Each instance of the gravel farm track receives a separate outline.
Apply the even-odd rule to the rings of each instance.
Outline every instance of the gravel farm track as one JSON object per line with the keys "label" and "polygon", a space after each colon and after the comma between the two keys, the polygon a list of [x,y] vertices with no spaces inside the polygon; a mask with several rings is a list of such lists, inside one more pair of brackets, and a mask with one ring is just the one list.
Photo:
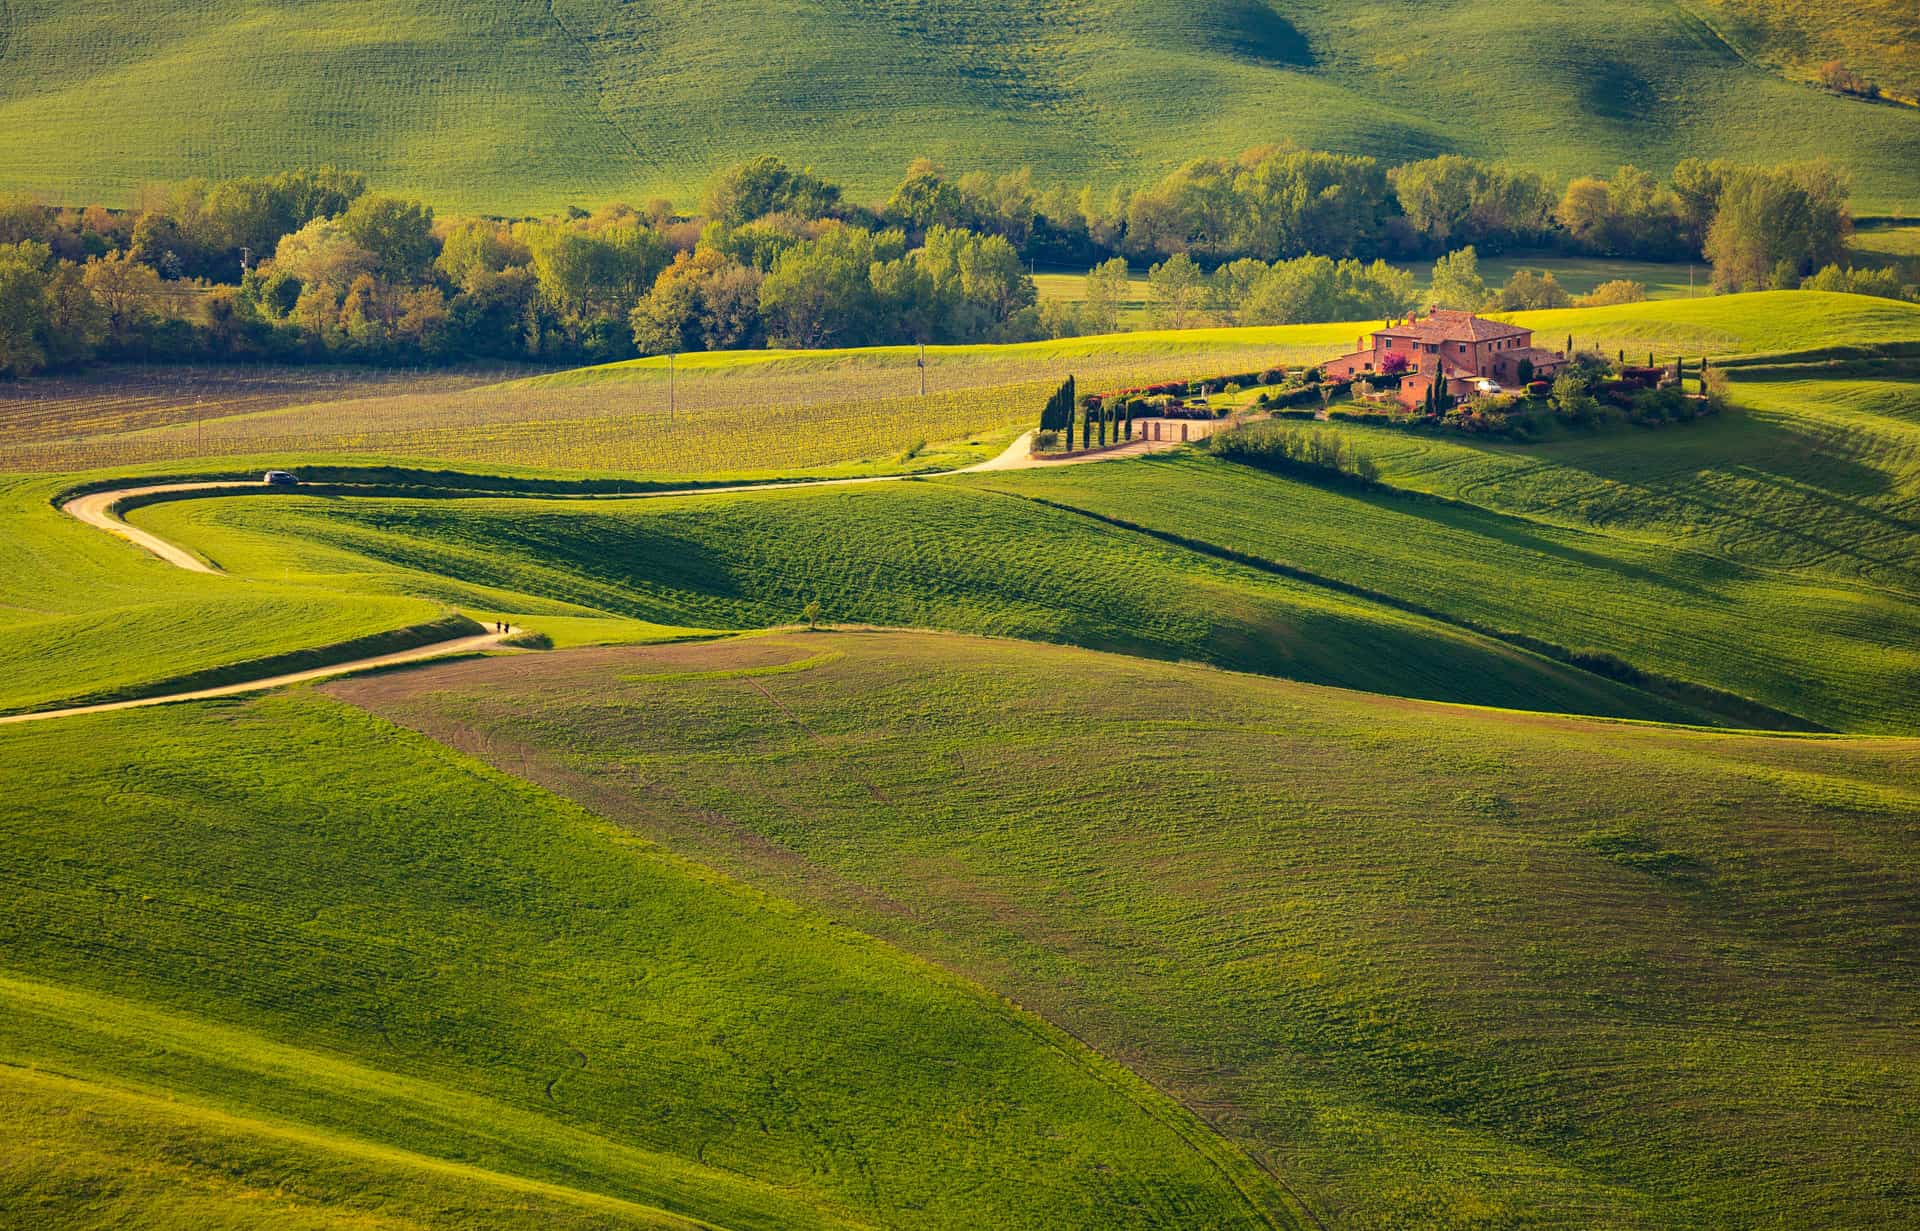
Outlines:
{"label": "gravel farm track", "polygon": [[[43,710],[0,717],[2,725],[237,695],[360,672],[497,648],[526,630],[510,626],[504,631],[464,636],[396,652],[348,660],[322,667],[207,688],[97,704]],[[217,480],[110,488],[87,493],[62,503],[60,509],[82,522],[134,544],[167,563],[187,571],[214,575],[222,570],[192,552],[126,522],[119,512],[132,500],[155,497],[188,498],[188,492],[204,496],[257,493],[268,487],[263,481]],[[1053,458],[1033,456],[1031,449],[1032,433],[1025,433],[996,457],[969,467],[927,475],[887,475],[662,490],[617,498],[631,499],[877,483],[947,475],[1027,469],[1113,460],[1182,447],[1183,441],[1142,439]],[[350,485],[327,485],[328,494],[353,494]],[[561,496],[556,499],[607,499],[603,496]]]}

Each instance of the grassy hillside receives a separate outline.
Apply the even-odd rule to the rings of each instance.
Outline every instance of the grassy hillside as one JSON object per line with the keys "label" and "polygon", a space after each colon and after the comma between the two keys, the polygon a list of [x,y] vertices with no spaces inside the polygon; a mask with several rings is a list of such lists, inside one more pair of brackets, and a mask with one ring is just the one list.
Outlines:
{"label": "grassy hillside", "polygon": [[822,490],[557,504],[534,500],[209,500],[150,507],[132,515],[139,524],[181,541],[208,545],[243,575],[283,573],[326,590],[427,593],[471,609],[486,595],[523,594],[659,625],[749,630],[796,623],[810,600],[831,620],[956,629],[1082,644],[1165,658],[1190,658],[1356,688],[1486,704],[1688,720],[1708,717],[1694,706],[1662,700],[1454,626],[1165,544],[1068,513],[987,493],[916,483]]}
{"label": "grassy hillside", "polygon": [[54,510],[49,501],[63,485],[43,479],[0,478],[0,577],[0,622],[6,667],[0,678],[0,712],[44,706],[52,702],[117,694],[198,671],[361,638],[435,620],[445,613],[443,604],[405,594],[355,595],[287,584],[281,579],[210,576],[185,572]]}
{"label": "grassy hillside", "polygon": [[[834,618],[1007,633],[1207,661],[1323,682],[1442,699],[1654,717],[1773,722],[1679,693],[1659,701],[1544,659],[1597,650],[1670,680],[1735,694],[1820,725],[1852,730],[1914,730],[1906,626],[1920,583],[1911,573],[1914,446],[1907,361],[1842,359],[1836,343],[1920,341],[1920,308],[1861,297],[1784,293],[1529,316],[1551,338],[1566,328],[1583,344],[1715,353],[1753,411],[1691,428],[1606,435],[1525,447],[1379,433],[1363,441],[1397,485],[1481,505],[1485,512],[1327,493],[1219,464],[1155,462],[953,484],[637,502],[284,500],[200,502],[138,511],[135,518],[211,556],[237,578],[193,578],[59,515],[48,502],[66,480],[14,479],[5,496],[16,584],[7,596],[0,709],[44,704],[387,631],[458,610],[541,618],[563,642],[672,636],[679,628],[744,628],[791,622],[812,597]],[[676,377],[680,410],[665,416],[663,364],[634,363],[443,395],[416,393],[216,420],[246,430],[303,429],[328,442],[350,441],[363,423],[526,461],[528,433],[587,414],[662,468],[653,483],[754,473],[880,473],[942,468],[989,454],[1029,422],[1047,381],[1077,370],[1089,387],[1149,372],[1202,371],[1323,355],[1351,325],[1155,334],[929,352],[928,381],[977,435],[927,446],[926,401],[900,397],[890,418],[851,420],[838,397],[918,380],[911,350],[706,356]],[[102,437],[102,446],[141,453],[165,428]],[[1116,517],[1163,536],[1156,544],[1071,510]],[[1558,587],[1559,602],[1541,605],[1511,579]],[[1822,348],[1760,361],[1740,353],[1795,345]],[[498,416],[497,452],[474,426]],[[291,449],[240,466],[301,462]],[[609,462],[612,445],[566,457]]]}
{"label": "grassy hillside", "polygon": [[1514,447],[1337,426],[1382,466],[1389,484],[1447,498],[1441,502],[1385,491],[1356,496],[1193,455],[1146,460],[1125,466],[978,477],[966,483],[1074,509],[1375,592],[1486,627],[1607,653],[1665,675],[1711,684],[1842,730],[1920,731],[1920,663],[1907,632],[1920,622],[1920,389],[1912,362],[1871,363],[1852,378],[1832,360],[1729,367],[1740,412],[1680,429],[1623,432]]}
{"label": "grassy hillside", "polygon": [[[1706,265],[1567,256],[1549,253],[1480,257],[1478,264],[1480,275],[1491,287],[1500,287],[1518,270],[1549,271],[1570,295],[1583,296],[1605,281],[1628,280],[1643,283],[1651,300],[1668,300],[1704,296],[1709,290],[1710,270]],[[1085,299],[1085,270],[1054,270],[1034,275],[1041,302],[1083,303]],[[1130,276],[1127,293],[1121,301],[1119,314],[1121,327],[1141,327],[1150,321],[1151,294],[1145,271],[1137,266]],[[1432,261],[1403,261],[1394,263],[1414,275],[1423,291],[1431,283]],[[1855,244],[1856,250],[1878,255],[1878,250]],[[1874,237],[1883,233],[1870,231],[1864,234]]]}
{"label": "grassy hillside", "polygon": [[1287,1198],[1276,1184],[1156,1090],[1005,1001],[819,915],[740,886],[541,792],[344,706],[307,695],[139,712],[0,730],[0,872],[10,886],[0,920],[0,1102],[9,1144],[0,1154],[0,1206],[14,1225],[299,1228],[620,1227],[1291,1227]]}
{"label": "grassy hillside", "polygon": [[1831,5],[1815,0],[1700,0],[1700,11],[1731,44],[1754,59],[1782,68],[1800,79],[1811,79],[1823,63],[1837,59],[1911,102],[1920,91],[1920,13],[1902,0],[1863,0],[1845,5]]}
{"label": "grassy hillside", "polygon": [[[1745,55],[1678,0],[1602,0],[1577,7],[1461,0],[1412,8],[1385,0],[1204,3],[1200,0],[982,0],[793,6],[766,0],[592,0],[295,4],[208,0],[140,0],[107,12],[70,0],[15,0],[0,12],[0,157],[7,183],[68,199],[126,200],[144,180],[331,163],[365,168],[380,182],[462,209],[550,210],[567,203],[666,194],[684,200],[715,167],[750,153],[775,152],[878,194],[916,154],[997,170],[1030,163],[1048,177],[1107,180],[1152,173],[1191,156],[1281,140],[1402,161],[1448,150],[1505,158],[1560,174],[1600,171],[1628,161],[1663,169],[1687,154],[1772,160],[1827,154],[1853,169],[1869,213],[1920,202],[1920,115],[1820,94]],[[1808,51],[1826,46],[1835,21],[1801,28]]]}
{"label": "grassy hillside", "polygon": [[330,689],[544,783],[669,846],[821,907],[1013,996],[1175,1093],[1278,1170],[1328,1227],[1607,1228],[1905,1225],[1920,1216],[1910,1163],[1920,1136],[1920,1053],[1909,1025],[1920,1008],[1920,865],[1915,864],[1920,746],[1910,741],[1771,739],[1434,707],[1063,649],[918,634],[823,634],[455,665]]}
{"label": "grassy hillside", "polygon": [[[462,465],[681,476],[875,473],[945,469],[988,457],[1034,421],[1048,393],[1070,374],[1088,391],[1320,361],[1345,350],[1370,322],[1130,333],[1011,345],[929,347],[923,377],[915,347],[711,353],[680,359],[670,383],[665,359],[639,360],[469,388],[457,377],[441,390],[417,389],[255,410],[242,392],[158,410],[130,397],[120,415],[85,397],[22,416],[0,442],[0,470],[64,471],[208,457],[247,459],[246,468],[297,463],[305,455],[427,459]],[[1920,308],[1898,301],[1822,293],[1774,292],[1516,315],[1555,347],[1571,335],[1579,346],[1714,355],[1920,341]]]}

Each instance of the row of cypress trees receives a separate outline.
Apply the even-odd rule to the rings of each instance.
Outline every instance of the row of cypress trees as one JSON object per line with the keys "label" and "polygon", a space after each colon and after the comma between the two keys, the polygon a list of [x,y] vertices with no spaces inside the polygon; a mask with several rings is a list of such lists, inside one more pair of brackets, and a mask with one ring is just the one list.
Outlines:
{"label": "row of cypress trees", "polygon": [[1107,445],[1110,424],[1114,442],[1132,438],[1132,402],[1126,398],[1110,405],[1091,395],[1084,398],[1077,398],[1075,377],[1069,376],[1050,398],[1043,409],[1039,425],[1041,430],[1059,433],[1065,447],[1071,451],[1075,420],[1079,420],[1082,449],[1095,447],[1096,432],[1098,447]]}

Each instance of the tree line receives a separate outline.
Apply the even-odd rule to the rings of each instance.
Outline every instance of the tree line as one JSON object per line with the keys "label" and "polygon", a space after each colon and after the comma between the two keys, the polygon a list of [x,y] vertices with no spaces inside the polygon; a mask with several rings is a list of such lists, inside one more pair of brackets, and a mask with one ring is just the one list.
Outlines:
{"label": "tree line", "polygon": [[[1825,284],[1868,284],[1866,273],[1842,268],[1849,225],[1846,178],[1823,164],[1763,168],[1687,160],[1663,183],[1633,168],[1556,187],[1540,175],[1449,155],[1389,168],[1368,157],[1263,147],[1230,159],[1198,159],[1134,191],[1036,187],[1031,172],[954,174],[920,159],[882,203],[862,205],[816,173],[761,156],[724,169],[707,186],[699,212],[686,216],[665,200],[517,220],[439,216],[427,204],[373,191],[363,175],[328,168],[152,187],[128,210],[51,208],[24,197],[0,199],[0,376],[101,356],[148,359],[333,359],[420,364],[478,357],[576,363],[701,349],[1014,340],[1112,329],[1128,287],[1128,261],[1154,260],[1151,291],[1165,324],[1178,327],[1209,315],[1237,324],[1394,316],[1413,304],[1413,280],[1383,258],[1440,253],[1435,293],[1460,306],[1556,306],[1551,278],[1474,292],[1476,251],[1549,242],[1606,255],[1707,255],[1721,290],[1790,285],[1830,265]],[[1040,305],[1028,268],[1035,260],[1092,267],[1084,305]]]}

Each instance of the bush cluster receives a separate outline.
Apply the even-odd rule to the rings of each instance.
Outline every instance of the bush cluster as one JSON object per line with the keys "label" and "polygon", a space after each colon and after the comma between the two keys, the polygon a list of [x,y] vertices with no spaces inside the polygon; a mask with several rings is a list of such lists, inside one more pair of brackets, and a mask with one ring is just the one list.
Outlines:
{"label": "bush cluster", "polygon": [[1339,433],[1297,428],[1278,423],[1264,422],[1213,434],[1204,445],[1211,454],[1231,461],[1276,472],[1321,478],[1333,477],[1370,484],[1378,481],[1379,469],[1369,456],[1356,450]]}

